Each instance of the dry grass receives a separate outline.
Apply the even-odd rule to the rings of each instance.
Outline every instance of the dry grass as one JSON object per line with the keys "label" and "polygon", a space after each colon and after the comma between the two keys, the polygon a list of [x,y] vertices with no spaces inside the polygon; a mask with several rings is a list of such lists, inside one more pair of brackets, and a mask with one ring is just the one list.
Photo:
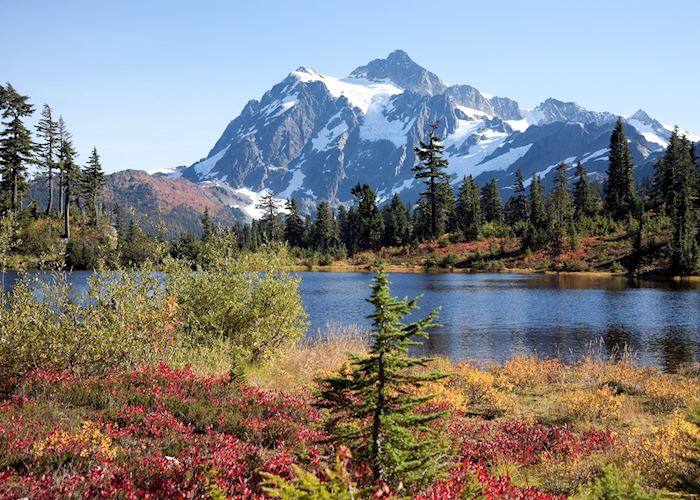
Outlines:
{"label": "dry grass", "polygon": [[346,360],[348,352],[359,353],[366,352],[369,344],[369,332],[355,326],[340,327],[329,323],[324,330],[318,332],[314,337],[303,341],[285,355],[261,367],[252,369],[247,376],[247,381],[252,385],[266,389],[295,390],[312,386],[316,379],[329,374],[341,367]]}

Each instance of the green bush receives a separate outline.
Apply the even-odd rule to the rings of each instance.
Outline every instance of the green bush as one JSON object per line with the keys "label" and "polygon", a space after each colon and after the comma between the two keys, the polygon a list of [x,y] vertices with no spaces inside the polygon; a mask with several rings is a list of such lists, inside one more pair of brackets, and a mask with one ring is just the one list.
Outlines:
{"label": "green bush", "polygon": [[170,360],[187,360],[190,354],[216,349],[211,358],[227,357],[235,369],[270,358],[282,348],[299,339],[307,329],[306,316],[298,290],[299,279],[278,270],[287,257],[283,247],[235,258],[230,256],[216,257],[207,270],[193,271],[189,261],[168,259],[164,275],[158,274],[147,264],[136,270],[106,273],[98,272],[91,277],[86,292],[76,294],[64,274],[53,274],[50,279],[26,276],[9,293],[0,293],[0,387],[0,391],[9,389],[31,371],[37,369],[64,371],[77,376],[103,375],[117,369]]}
{"label": "green bush", "polygon": [[64,371],[79,376],[102,375],[118,368],[134,366],[145,361],[163,359],[177,332],[171,328],[173,320],[163,290],[158,280],[147,268],[138,273],[96,274],[90,278],[87,291],[77,296],[64,274],[54,274],[48,279],[24,277],[9,293],[0,294],[0,371],[3,375],[2,389],[8,389],[28,372],[37,369]]}
{"label": "green bush", "polygon": [[643,487],[639,475],[626,472],[612,465],[609,465],[604,468],[604,472],[603,476],[585,486],[580,488],[576,497],[585,500],[617,500],[621,499],[632,500],[654,500],[660,498],[658,494]]}
{"label": "green bush", "polygon": [[32,221],[21,229],[20,234],[20,243],[17,250],[21,254],[38,257],[43,254],[51,253],[55,251],[59,242],[59,233],[60,229],[58,223],[54,222],[53,228],[49,225],[50,221],[47,219],[32,220]]}
{"label": "green bush", "polygon": [[166,295],[175,297],[179,310],[185,351],[194,346],[203,346],[222,342],[228,346],[233,366],[255,364],[272,357],[282,349],[302,337],[307,327],[306,316],[298,289],[300,279],[284,272],[279,271],[281,262],[286,254],[278,249],[271,249],[270,253],[243,254],[237,258],[222,258],[212,263],[207,269],[195,272],[185,262],[167,258],[164,266]]}

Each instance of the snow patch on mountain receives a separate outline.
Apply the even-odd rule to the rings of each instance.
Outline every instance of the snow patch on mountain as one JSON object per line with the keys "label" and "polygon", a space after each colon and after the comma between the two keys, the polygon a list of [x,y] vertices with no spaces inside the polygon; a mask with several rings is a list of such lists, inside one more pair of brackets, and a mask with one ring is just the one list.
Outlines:
{"label": "snow patch on mountain", "polygon": [[342,96],[346,97],[353,106],[359,108],[363,113],[367,113],[374,97],[383,94],[393,95],[402,93],[404,91],[390,82],[381,82],[371,81],[360,78],[344,78],[342,79],[323,75],[312,69],[308,69],[302,67],[291,73],[302,82],[307,82],[318,81],[323,83],[331,95],[337,98]]}
{"label": "snow patch on mountain", "polygon": [[230,145],[227,146],[215,154],[195,164],[194,165],[194,169],[197,175],[201,178],[205,177],[214,167],[218,161],[222,158],[228,149],[229,149]]}
{"label": "snow patch on mountain", "polygon": [[666,148],[668,145],[668,141],[664,138],[658,135],[658,131],[650,125],[642,122],[636,119],[630,118],[625,121],[632,126],[650,143],[656,144],[661,147],[658,149]]}
{"label": "snow patch on mountain", "polygon": [[294,93],[286,96],[281,100],[277,100],[269,104],[260,110],[263,116],[267,118],[268,121],[280,116],[285,112],[295,106],[298,100],[298,94]]}
{"label": "snow patch on mountain", "polygon": [[[590,161],[608,153],[609,149],[608,148],[604,148],[588,154],[583,157],[580,161],[583,163]],[[607,159],[607,156],[604,158]]]}
{"label": "snow patch on mountain", "polygon": [[279,193],[278,196],[286,199],[291,197],[293,193],[302,187],[306,175],[302,172],[301,167],[299,167],[293,171],[290,181],[285,190]]}
{"label": "snow patch on mountain", "polygon": [[337,141],[343,134],[347,132],[349,128],[346,122],[340,118],[340,111],[330,119],[323,129],[322,128],[312,140],[312,147],[317,151],[324,151],[336,145]]}
{"label": "snow patch on mountain", "polygon": [[[537,172],[530,177],[524,181],[524,186],[527,187],[530,185],[535,175],[539,175],[540,179],[545,179],[543,178],[561,162],[556,163],[549,166],[543,170]],[[568,164],[570,169],[572,166],[572,162],[576,159],[575,155],[574,157],[569,157],[563,160],[562,161]]]}
{"label": "snow patch on mountain", "polygon": [[[263,195],[267,193],[267,190],[262,190],[258,192],[257,192],[244,187],[240,188],[235,188],[231,190],[237,196],[242,199],[242,203],[232,203],[230,206],[238,209],[245,213],[250,219],[260,219],[264,214],[262,209],[258,208]],[[287,213],[286,204],[286,200],[277,198],[275,198],[275,203],[278,209],[282,213]]]}
{"label": "snow patch on mountain", "polygon": [[367,141],[389,140],[397,147],[405,146],[407,142],[407,133],[416,118],[410,118],[404,122],[398,119],[390,120],[387,115],[392,111],[390,94],[378,94],[373,97],[359,130],[360,138]]}

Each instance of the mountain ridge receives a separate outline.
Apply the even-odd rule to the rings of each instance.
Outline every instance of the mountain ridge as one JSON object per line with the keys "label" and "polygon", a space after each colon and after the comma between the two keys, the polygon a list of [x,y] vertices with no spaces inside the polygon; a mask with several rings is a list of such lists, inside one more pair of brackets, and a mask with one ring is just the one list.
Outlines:
{"label": "mountain ridge", "polygon": [[[606,111],[591,111],[574,102],[566,102],[550,97],[531,110],[522,109],[512,98],[490,96],[467,84],[447,85],[436,75],[416,63],[404,51],[398,50],[358,67],[345,78],[332,77],[306,67],[299,67],[257,99],[250,100],[239,115],[230,122],[205,159],[168,175],[185,178],[196,183],[209,182],[250,193],[272,190],[279,198],[297,197],[305,208],[312,209],[320,200],[329,200],[334,206],[351,202],[350,188],[358,182],[367,182],[377,190],[381,202],[396,192],[413,201],[421,189],[413,180],[411,168],[415,163],[413,148],[431,123],[438,121],[438,133],[443,138],[454,184],[464,175],[474,175],[481,184],[496,177],[504,195],[508,196],[516,168],[522,168],[528,181],[535,172],[544,175],[546,184],[551,181],[553,166],[560,161],[584,161],[593,178],[603,178],[607,165],[607,142],[617,115]],[[639,176],[646,175],[654,161],[660,157],[671,133],[670,129],[640,110],[624,120]]]}

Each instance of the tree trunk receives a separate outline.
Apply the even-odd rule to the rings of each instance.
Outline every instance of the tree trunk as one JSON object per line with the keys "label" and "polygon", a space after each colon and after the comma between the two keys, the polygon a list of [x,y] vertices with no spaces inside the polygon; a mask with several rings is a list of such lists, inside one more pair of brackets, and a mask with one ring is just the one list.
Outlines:
{"label": "tree trunk", "polygon": [[70,190],[68,186],[67,186],[64,191],[63,203],[64,207],[64,238],[69,239],[70,237],[70,206],[69,202]]}
{"label": "tree trunk", "polygon": [[51,166],[49,166],[48,171],[48,199],[46,213],[47,217],[51,214],[53,207],[53,170]]}
{"label": "tree trunk", "polygon": [[431,196],[431,229],[432,237],[435,238],[437,237],[437,198],[436,187],[434,178],[431,178],[430,188]]}
{"label": "tree trunk", "polygon": [[373,417],[372,432],[372,466],[373,478],[376,482],[380,479],[381,473],[379,458],[381,418],[385,403],[384,398],[385,375],[384,368],[384,352],[379,355],[378,390],[377,401]]}
{"label": "tree trunk", "polygon": [[13,212],[16,216],[18,212],[18,174],[16,169],[12,169],[12,208]]}

